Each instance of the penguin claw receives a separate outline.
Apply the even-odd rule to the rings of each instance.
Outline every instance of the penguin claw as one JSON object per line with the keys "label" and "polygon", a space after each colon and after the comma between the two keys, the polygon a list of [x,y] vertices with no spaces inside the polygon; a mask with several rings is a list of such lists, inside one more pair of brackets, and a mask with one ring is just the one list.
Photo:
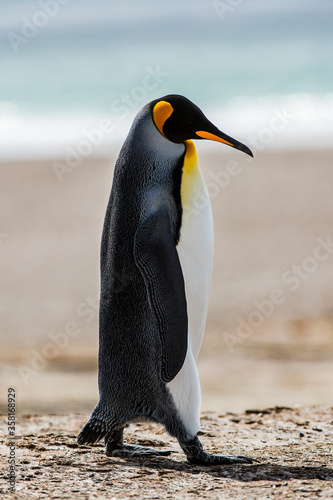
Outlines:
{"label": "penguin claw", "polygon": [[254,458],[241,455],[237,455],[237,458],[240,458],[246,460],[245,464],[246,463],[254,463],[252,462],[260,463],[260,460],[254,459]]}
{"label": "penguin claw", "polygon": [[235,456],[233,455],[215,455],[204,452],[204,454],[201,453],[199,456],[187,456],[188,462],[192,464],[203,465],[220,465],[241,464],[246,463],[250,464],[254,462],[258,462],[259,461],[252,458],[240,455]]}
{"label": "penguin claw", "polygon": [[162,456],[167,456],[174,452],[171,450],[157,450],[152,448],[139,446],[137,445],[124,444],[121,446],[116,448],[109,452],[106,449],[106,455],[113,457],[126,457],[130,458],[137,457]]}

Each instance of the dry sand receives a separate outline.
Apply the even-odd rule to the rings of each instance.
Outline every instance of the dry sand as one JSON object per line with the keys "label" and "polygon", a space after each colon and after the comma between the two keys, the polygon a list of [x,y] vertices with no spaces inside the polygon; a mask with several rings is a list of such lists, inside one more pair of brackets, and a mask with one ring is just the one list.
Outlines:
{"label": "dry sand", "polygon": [[[201,439],[205,448],[213,453],[246,454],[260,461],[251,465],[217,466],[204,467],[188,465],[176,441],[167,436],[161,427],[155,424],[133,424],[126,432],[127,442],[173,451],[169,457],[138,459],[109,458],[105,456],[103,442],[89,447],[76,445],[76,437],[80,428],[85,422],[85,417],[78,414],[26,416],[18,419],[18,430],[16,445],[17,470],[16,495],[3,494],[2,499],[7,500],[13,498],[22,500],[60,498],[91,500],[96,499],[196,499],[200,498],[249,500],[273,498],[286,499],[328,499],[333,497],[332,423],[333,413],[332,408],[298,408],[300,409],[283,408],[253,409],[241,414],[215,414],[207,412],[202,417]],[[0,482],[0,488],[7,492],[6,476]],[[0,440],[2,451],[6,453],[5,440]],[[0,420],[1,429],[5,428],[4,418]]]}

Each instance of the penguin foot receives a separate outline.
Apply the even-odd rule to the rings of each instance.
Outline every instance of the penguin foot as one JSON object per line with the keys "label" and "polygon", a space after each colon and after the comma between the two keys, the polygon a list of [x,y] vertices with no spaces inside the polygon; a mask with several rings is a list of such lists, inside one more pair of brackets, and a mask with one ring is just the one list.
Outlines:
{"label": "penguin foot", "polygon": [[220,465],[241,464],[247,463],[250,464],[254,461],[252,458],[240,455],[214,455],[203,451],[203,454],[199,456],[187,456],[188,462],[192,464],[205,465]]}
{"label": "penguin foot", "polygon": [[231,455],[215,455],[208,453],[203,450],[202,445],[198,438],[196,436],[193,440],[186,442],[180,442],[180,445],[186,455],[188,462],[192,464],[205,465],[225,465],[247,463],[252,463],[257,460],[245,456],[239,455],[235,456]]}
{"label": "penguin foot", "polygon": [[168,456],[174,451],[170,450],[157,450],[152,448],[139,446],[137,445],[123,444],[117,447],[110,451],[106,448],[106,455],[113,457],[126,457],[130,458],[135,457],[162,456]]}

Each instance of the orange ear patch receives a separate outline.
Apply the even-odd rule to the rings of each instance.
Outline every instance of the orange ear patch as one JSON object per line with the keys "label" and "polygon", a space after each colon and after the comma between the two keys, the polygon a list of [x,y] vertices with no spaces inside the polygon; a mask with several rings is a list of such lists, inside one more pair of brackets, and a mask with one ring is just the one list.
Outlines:
{"label": "orange ear patch", "polygon": [[171,115],[173,111],[173,106],[172,108],[171,104],[166,101],[160,101],[154,106],[153,111],[153,119],[156,126],[162,135],[164,135],[163,131],[163,127],[165,122]]}

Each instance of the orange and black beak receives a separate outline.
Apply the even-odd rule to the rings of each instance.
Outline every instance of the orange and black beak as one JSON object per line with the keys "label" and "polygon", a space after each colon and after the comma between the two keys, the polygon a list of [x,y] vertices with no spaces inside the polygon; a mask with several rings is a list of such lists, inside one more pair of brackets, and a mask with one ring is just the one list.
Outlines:
{"label": "orange and black beak", "polygon": [[205,131],[196,131],[197,138],[211,140],[226,144],[249,155],[249,156],[253,157],[253,153],[247,146],[231,137],[220,131],[215,127],[213,125],[214,129],[214,133]]}

